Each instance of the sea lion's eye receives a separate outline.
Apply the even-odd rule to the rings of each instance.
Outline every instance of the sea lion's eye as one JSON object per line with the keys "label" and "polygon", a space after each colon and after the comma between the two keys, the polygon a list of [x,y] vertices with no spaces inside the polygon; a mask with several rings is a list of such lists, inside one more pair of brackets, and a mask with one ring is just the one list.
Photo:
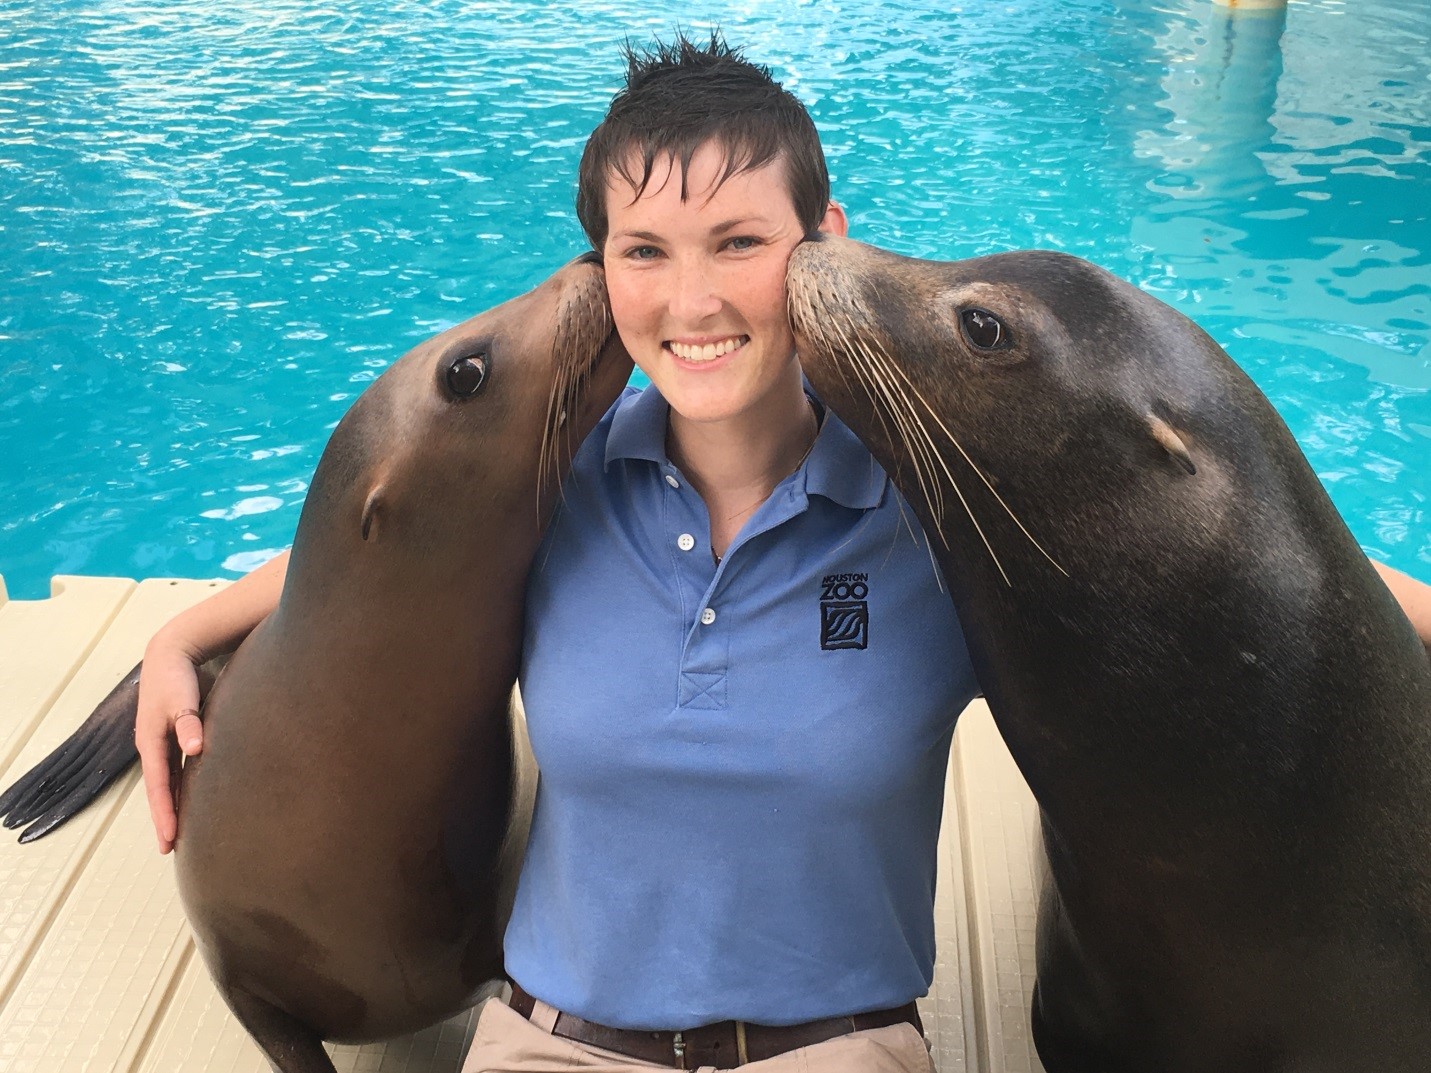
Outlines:
{"label": "sea lion's eye", "polygon": [[1000,320],[986,310],[971,308],[963,311],[960,316],[963,331],[972,345],[981,350],[1005,349],[1011,345],[1010,333]]}
{"label": "sea lion's eye", "polygon": [[471,397],[481,390],[486,381],[488,373],[488,362],[486,354],[480,353],[459,357],[450,364],[446,373],[447,384],[452,393],[458,397]]}

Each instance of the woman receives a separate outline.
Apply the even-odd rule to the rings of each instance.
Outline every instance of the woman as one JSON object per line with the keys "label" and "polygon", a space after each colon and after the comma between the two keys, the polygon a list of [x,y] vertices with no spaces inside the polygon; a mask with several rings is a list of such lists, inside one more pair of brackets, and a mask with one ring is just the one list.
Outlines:
{"label": "woman", "polygon": [[[935,849],[953,720],[977,690],[957,622],[927,553],[893,487],[848,430],[804,391],[786,314],[785,273],[788,255],[810,230],[845,233],[813,123],[792,96],[717,40],[704,49],[683,41],[632,58],[626,87],[590,140],[582,163],[577,213],[605,263],[611,310],[624,344],[653,387],[625,394],[583,446],[530,583],[522,681],[528,723],[542,775],[532,837],[505,943],[514,1000],[485,1008],[465,1070],[733,1066],[748,1059],[761,1068],[931,1069],[913,1004],[932,980]],[[284,555],[165,626],[146,651],[137,733],[161,852],[172,848],[175,826],[168,776],[172,734],[190,756],[201,747],[194,666],[237,643],[276,604],[287,562]]]}

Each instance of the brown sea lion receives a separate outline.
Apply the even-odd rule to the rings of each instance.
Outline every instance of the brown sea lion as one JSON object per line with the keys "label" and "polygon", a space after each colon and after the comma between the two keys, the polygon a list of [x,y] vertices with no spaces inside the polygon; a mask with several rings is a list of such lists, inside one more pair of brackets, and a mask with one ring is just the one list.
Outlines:
{"label": "brown sea lion", "polygon": [[1422,644],[1342,521],[1280,418],[1253,384],[1206,334],[1181,314],[1089,263],[1054,252],[1021,252],[950,263],[914,260],[832,237],[797,248],[789,267],[790,310],[804,369],[819,395],[865,442],[916,510],[950,587],[992,714],[1041,808],[1049,871],[1040,904],[1032,1030],[1048,1073],[1425,1073],[1431,1057],[1431,666]]}
{"label": "brown sea lion", "polygon": [[[418,345],[373,383],[339,423],[322,455],[301,514],[280,603],[235,653],[205,701],[205,751],[183,769],[176,850],[177,880],[198,946],[226,1001],[280,1073],[332,1073],[321,1040],[356,1042],[409,1033],[470,1006],[483,984],[502,973],[501,938],[525,835],[524,816],[516,808],[509,702],[517,673],[526,575],[573,452],[623,387],[632,365],[611,326],[600,262],[592,253],[567,266],[538,288]],[[91,728],[92,754],[133,729],[133,685],[120,685],[129,698],[107,697],[108,731]],[[93,767],[73,744],[46,775],[66,798],[65,770],[80,783],[93,780]]]}

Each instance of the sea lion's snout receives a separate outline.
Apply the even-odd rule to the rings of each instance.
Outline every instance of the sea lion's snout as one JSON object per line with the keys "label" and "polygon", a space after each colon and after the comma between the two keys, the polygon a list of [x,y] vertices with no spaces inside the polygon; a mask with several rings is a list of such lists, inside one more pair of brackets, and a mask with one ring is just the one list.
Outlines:
{"label": "sea lion's snout", "polygon": [[879,266],[872,260],[884,252],[844,237],[820,232],[795,246],[787,268],[788,311],[802,365],[818,392],[826,389],[817,381],[841,365],[878,363],[879,354],[888,348],[887,318],[871,314],[883,299],[871,288],[880,278]]}
{"label": "sea lion's snout", "polygon": [[829,242],[825,233],[813,232],[793,249],[787,268],[787,298],[790,319],[797,338],[797,344],[803,358],[808,348],[807,342],[820,336],[820,324],[835,315],[834,306],[840,304],[840,296],[848,293],[849,285],[836,253],[842,245],[841,241]]}

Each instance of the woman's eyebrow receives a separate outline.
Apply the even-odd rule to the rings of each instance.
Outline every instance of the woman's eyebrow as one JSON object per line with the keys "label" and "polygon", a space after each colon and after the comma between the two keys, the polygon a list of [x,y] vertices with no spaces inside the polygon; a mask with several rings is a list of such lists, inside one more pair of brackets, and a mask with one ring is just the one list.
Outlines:
{"label": "woman's eyebrow", "polygon": [[764,217],[754,216],[747,216],[728,220],[714,226],[711,230],[711,234],[720,234],[741,227],[754,225],[759,226],[768,224]]}
{"label": "woman's eyebrow", "polygon": [[[723,221],[711,227],[710,234],[719,235],[742,227],[753,226],[769,226],[769,221],[759,216],[746,216]],[[613,239],[633,239],[647,242],[658,243],[664,240],[660,236],[652,232],[632,230],[617,232],[610,236]]]}

